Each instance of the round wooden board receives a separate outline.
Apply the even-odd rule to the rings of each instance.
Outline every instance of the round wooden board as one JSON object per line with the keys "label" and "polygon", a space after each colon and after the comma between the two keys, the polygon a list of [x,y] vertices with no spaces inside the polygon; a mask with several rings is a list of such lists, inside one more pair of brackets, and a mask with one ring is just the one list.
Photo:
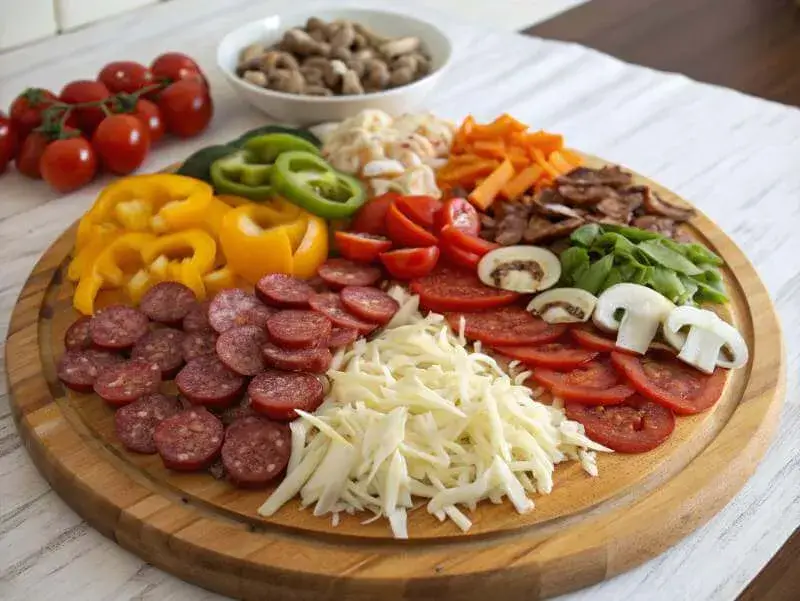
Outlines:
{"label": "round wooden board", "polygon": [[[690,223],[694,234],[723,257],[732,317],[751,349],[752,363],[730,375],[723,397],[710,412],[679,419],[675,433],[665,445],[647,454],[600,456],[598,478],[590,478],[574,463],[558,465],[552,494],[535,496],[536,510],[521,517],[508,505],[482,504],[473,515],[474,527],[464,535],[451,522],[441,523],[421,509],[409,515],[410,541],[394,541],[384,521],[361,526],[359,518],[347,517],[336,527],[291,503],[267,521],[255,514],[269,491],[241,491],[205,474],[176,474],[164,469],[158,457],[134,455],[123,450],[113,434],[113,412],[97,396],[68,394],[55,377],[55,362],[63,351],[62,334],[76,316],[71,307],[72,288],[64,276],[74,238],[74,226],[50,247],[30,275],[13,312],[6,349],[7,369],[15,418],[29,453],[55,490],[95,528],[151,563],[189,581],[236,598],[315,601],[353,599],[478,600],[499,592],[505,600],[544,598],[587,586],[626,570],[658,554],[712,517],[740,488],[756,468],[776,428],[785,386],[785,363],[779,323],[766,290],[742,252],[707,218],[700,214]],[[637,179],[675,202],[675,195],[639,175]],[[603,162],[589,156],[587,164],[599,167]]]}

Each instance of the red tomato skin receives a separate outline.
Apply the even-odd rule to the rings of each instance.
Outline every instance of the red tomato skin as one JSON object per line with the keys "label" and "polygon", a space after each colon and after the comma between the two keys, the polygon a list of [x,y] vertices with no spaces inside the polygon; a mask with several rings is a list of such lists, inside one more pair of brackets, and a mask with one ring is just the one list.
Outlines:
{"label": "red tomato skin", "polygon": [[106,64],[98,75],[98,81],[104,84],[109,91],[114,94],[122,92],[125,93],[133,93],[154,83],[153,75],[147,67],[139,63],[132,61],[116,61]]}
{"label": "red tomato skin", "polygon": [[82,137],[76,137],[65,139],[57,140],[48,145],[43,154],[40,163],[41,174],[45,181],[54,189],[62,193],[67,193],[75,190],[85,185],[91,181],[97,172],[97,161],[95,153],[90,143]]}
{"label": "red tomato skin", "polygon": [[426,248],[413,248],[397,250],[381,253],[379,258],[392,277],[399,280],[404,280],[421,277],[429,274],[435,267],[439,257],[439,249],[435,246],[430,246]]}
{"label": "red tomato skin", "polygon": [[545,368],[537,368],[534,372],[532,378],[539,384],[549,389],[553,395],[569,401],[574,401],[589,405],[612,405],[621,403],[635,392],[633,388],[625,384],[620,383],[621,378],[607,361],[596,361],[583,364],[569,372],[559,372]]}
{"label": "red tomato skin", "polygon": [[454,247],[481,257],[491,251],[497,249],[500,245],[483,239],[479,237],[465,232],[451,225],[447,225],[441,229],[440,236],[442,244],[447,246]]}
{"label": "red tomato skin", "polygon": [[188,79],[182,79],[166,87],[159,95],[158,104],[167,131],[184,138],[191,137],[203,131],[208,125],[213,115],[213,103],[206,87],[197,81]]}
{"label": "red tomato skin", "polygon": [[461,198],[452,198],[444,202],[441,208],[434,216],[434,231],[438,232],[448,225],[452,226],[469,234],[476,235],[480,232],[480,218],[474,206],[465,199]]}
{"label": "red tomato skin", "polygon": [[428,247],[436,244],[437,240],[435,236],[418,225],[402,213],[395,202],[390,205],[386,215],[386,228],[388,236],[396,246],[407,247]]}
{"label": "red tomato skin", "polygon": [[441,207],[441,202],[437,199],[431,196],[423,195],[408,195],[398,197],[395,202],[399,210],[408,218],[418,225],[429,230],[433,228],[434,224],[434,215]]}
{"label": "red tomato skin", "polygon": [[141,97],[137,102],[135,109],[132,115],[140,121],[148,132],[151,145],[159,141],[165,135],[165,126],[158,106],[154,103]]}
{"label": "red tomato skin", "polygon": [[519,294],[512,292],[488,287],[479,280],[474,270],[467,270],[446,265],[441,265],[438,269],[427,278],[422,278],[412,281],[409,287],[412,292],[419,295],[421,303],[427,309],[438,312],[473,312],[502,307],[511,304],[519,298]]}
{"label": "red tomato skin", "polygon": [[187,78],[191,79],[202,72],[198,64],[191,58],[184,54],[176,52],[169,52],[158,56],[153,61],[149,67],[155,81],[172,83],[172,82]]}
{"label": "red tomato skin", "polygon": [[527,365],[546,368],[558,371],[566,371],[574,369],[595,359],[599,353],[595,351],[590,351],[562,343],[551,343],[538,346],[503,346],[497,347],[497,351],[513,359],[518,360]]}
{"label": "red tomato skin", "polygon": [[7,166],[16,156],[19,149],[19,139],[16,124],[8,117],[4,113],[0,112],[0,173],[4,172]]}
{"label": "red tomato skin", "polygon": [[42,112],[59,99],[51,91],[40,88],[28,88],[13,101],[10,108],[9,115],[12,121],[16,124],[17,134],[20,141],[24,140],[32,130],[42,124]]}
{"label": "red tomato skin", "polygon": [[[62,90],[59,96],[60,100],[68,104],[74,104],[103,101],[109,98],[110,93],[107,87],[101,82],[88,80],[79,80],[68,83]],[[98,107],[73,108],[72,113],[76,115],[79,128],[87,135],[91,135],[106,116],[102,108]]]}
{"label": "red tomato skin", "polygon": [[92,145],[105,168],[113,173],[125,175],[134,171],[142,164],[146,157],[150,146],[149,136],[147,130],[140,120],[131,115],[120,114],[111,116],[103,120],[92,137]]}
{"label": "red tomato skin", "polygon": [[480,256],[476,254],[459,247],[454,246],[440,241],[440,247],[443,257],[451,264],[471,270],[476,270],[477,266],[480,261]]}
{"label": "red tomato skin", "polygon": [[389,239],[365,236],[355,232],[336,231],[334,235],[337,247],[341,255],[350,260],[359,262],[370,263],[377,261],[380,254],[387,251],[391,248],[392,243]]}
{"label": "red tomato skin", "polygon": [[22,174],[32,179],[42,179],[40,167],[41,158],[50,141],[47,136],[39,132],[32,131],[24,140],[17,155],[15,162],[17,170]]}
{"label": "red tomato skin", "polygon": [[390,206],[395,199],[399,198],[399,194],[395,192],[389,192],[373,198],[367,201],[356,213],[350,225],[350,229],[355,232],[359,232],[374,235],[386,236],[386,215]]}

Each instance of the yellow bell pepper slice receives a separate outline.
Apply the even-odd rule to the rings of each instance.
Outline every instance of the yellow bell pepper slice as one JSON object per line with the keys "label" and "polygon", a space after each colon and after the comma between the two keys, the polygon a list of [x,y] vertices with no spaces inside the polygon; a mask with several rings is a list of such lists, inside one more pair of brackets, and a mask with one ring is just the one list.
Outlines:
{"label": "yellow bell pepper slice", "polygon": [[230,207],[234,208],[252,202],[250,199],[244,197],[233,195],[229,195],[225,194],[223,195],[217,195],[216,198],[224,203]]}
{"label": "yellow bell pepper slice", "polygon": [[180,276],[179,281],[185,285],[193,291],[198,300],[205,300],[206,296],[206,288],[202,277],[193,263],[189,259],[185,259],[180,265]]}
{"label": "yellow bell pepper slice", "polygon": [[150,266],[159,256],[164,255],[168,259],[178,259],[190,261],[199,274],[205,274],[212,270],[215,263],[217,251],[217,245],[213,237],[201,229],[191,229],[155,237],[142,250],[142,256],[145,262]]}
{"label": "yellow bell pepper slice", "polygon": [[316,275],[318,267],[328,258],[328,228],[325,220],[315,215],[309,215],[307,227],[304,235],[293,256],[293,274],[299,278],[308,279]]}
{"label": "yellow bell pepper slice", "polygon": [[218,237],[224,215],[231,210],[231,207],[217,197],[213,197],[209,205],[203,229],[216,238]]}
{"label": "yellow bell pepper slice", "polygon": [[184,176],[172,174],[157,174],[149,177],[152,184],[158,187],[162,195],[166,197],[166,201],[157,205],[157,213],[149,220],[153,231],[161,233],[192,228],[201,228],[205,224],[209,207],[213,197],[213,188],[205,182]]}
{"label": "yellow bell pepper slice", "polygon": [[156,283],[159,282],[169,280],[169,274],[168,272],[170,260],[164,255],[160,255],[150,263],[148,270],[152,278]]}
{"label": "yellow bell pepper slice", "polygon": [[99,253],[92,266],[92,272],[98,275],[103,281],[116,287],[123,286],[129,277],[145,265],[142,252],[145,247],[153,242],[155,238],[153,235],[139,232],[132,232],[120,236]]}
{"label": "yellow bell pepper slice", "polygon": [[94,312],[96,298],[103,284],[103,279],[93,270],[83,275],[77,285],[73,297],[73,305],[76,310],[85,315],[92,315]]}
{"label": "yellow bell pepper slice", "polygon": [[[76,243],[77,253],[70,263],[68,269],[67,276],[70,281],[77,282],[91,265],[103,249],[114,240],[119,237],[122,233],[114,224],[90,224],[84,228],[85,236],[85,242],[79,250]],[[84,221],[82,219],[79,228],[79,232]]]}
{"label": "yellow bell pepper slice", "polygon": [[127,296],[134,304],[138,305],[145,293],[156,283],[147,269],[142,268],[134,274],[126,284],[125,283],[124,289]]}
{"label": "yellow bell pepper slice", "polygon": [[220,291],[226,289],[238,287],[239,282],[233,270],[229,266],[224,266],[203,276],[203,281],[207,294],[215,294]]}

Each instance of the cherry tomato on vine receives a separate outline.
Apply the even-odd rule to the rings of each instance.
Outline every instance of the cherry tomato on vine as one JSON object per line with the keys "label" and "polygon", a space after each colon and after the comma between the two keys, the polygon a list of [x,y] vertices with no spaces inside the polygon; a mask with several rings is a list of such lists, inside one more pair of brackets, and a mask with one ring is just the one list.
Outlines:
{"label": "cherry tomato on vine", "polygon": [[134,110],[131,114],[140,121],[148,132],[151,145],[155,143],[162,138],[165,132],[165,127],[160,110],[156,104],[144,98],[140,98],[137,102]]}
{"label": "cherry tomato on vine", "polygon": [[24,140],[17,155],[15,162],[17,170],[22,174],[33,179],[42,179],[40,167],[41,158],[45,150],[50,143],[50,137],[40,132],[32,131]]}
{"label": "cherry tomato on vine", "polygon": [[4,113],[0,112],[0,174],[4,171],[9,163],[14,159],[19,147],[19,142],[17,128],[16,124],[8,117]]}
{"label": "cherry tomato on vine", "polygon": [[116,61],[105,65],[98,75],[98,81],[104,84],[111,93],[133,93],[145,87],[154,83],[153,74],[147,67],[139,63],[132,61]]}
{"label": "cherry tomato on vine", "polygon": [[191,137],[205,129],[210,121],[213,114],[213,106],[211,98],[206,87],[198,81],[189,79],[184,79],[171,84],[164,89],[159,96],[158,103],[167,131],[181,137]]}
{"label": "cherry tomato on vine", "polygon": [[193,79],[205,81],[199,66],[193,59],[184,54],[176,52],[169,52],[159,56],[151,63],[150,67],[154,80],[158,82],[164,81],[173,82],[183,79]]}
{"label": "cherry tomato on vine", "polygon": [[124,175],[131,173],[141,165],[146,157],[149,149],[150,143],[149,135],[145,125],[133,115],[124,114],[110,115],[100,123],[92,138],[92,146],[96,152],[105,168],[114,173]]}
{"label": "cherry tomato on vine", "polygon": [[13,101],[11,105],[9,115],[12,121],[16,124],[19,138],[22,140],[35,128],[42,124],[42,112],[59,99],[51,91],[40,88],[28,88]]}
{"label": "cherry tomato on vine", "polygon": [[97,172],[97,158],[91,145],[84,137],[75,137],[56,140],[47,146],[41,158],[40,165],[42,177],[51,187],[60,192],[65,193],[73,191],[85,185],[91,181]]}
{"label": "cherry tomato on vine", "polygon": [[[78,104],[94,102],[98,103],[107,100],[110,95],[108,88],[101,82],[89,80],[79,80],[68,83],[62,90],[59,96],[60,100],[68,104]],[[74,108],[73,112],[76,116],[80,129],[87,135],[91,135],[105,117],[105,113],[100,106]]]}

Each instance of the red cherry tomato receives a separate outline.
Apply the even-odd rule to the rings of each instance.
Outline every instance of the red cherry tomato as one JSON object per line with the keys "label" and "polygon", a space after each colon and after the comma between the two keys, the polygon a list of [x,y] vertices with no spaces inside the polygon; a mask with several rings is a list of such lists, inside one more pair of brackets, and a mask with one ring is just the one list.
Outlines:
{"label": "red cherry tomato", "polygon": [[120,114],[107,117],[99,125],[92,138],[92,145],[106,169],[116,174],[125,175],[134,171],[142,164],[148,153],[150,142],[147,130],[140,120],[131,115]]}
{"label": "red cherry tomato", "polygon": [[144,125],[148,132],[151,145],[155,143],[161,139],[166,131],[160,110],[156,104],[144,98],[140,98],[137,102],[133,113],[131,114],[135,117]]}
{"label": "red cherry tomato", "polygon": [[386,215],[386,229],[389,237],[395,245],[409,247],[428,247],[436,244],[437,240],[435,236],[414,222],[403,214],[398,208],[396,203],[392,203],[389,208]]}
{"label": "red cherry tomato", "polygon": [[91,145],[85,138],[79,137],[55,140],[46,148],[41,158],[40,165],[42,177],[51,187],[60,192],[65,193],[73,191],[85,185],[91,181],[97,172],[97,161],[95,153]]}
{"label": "red cherry tomato", "polygon": [[442,229],[440,233],[442,245],[457,248],[480,257],[495,249],[499,248],[498,244],[483,239],[477,236],[469,234],[451,225],[447,225]]}
{"label": "red cherry tomato", "polygon": [[622,383],[622,379],[610,362],[606,361],[592,361],[566,373],[558,372],[544,368],[537,368],[533,374],[533,378],[537,383],[550,389],[553,395],[569,401],[574,401],[589,405],[613,405],[621,403],[635,392],[633,388]]}
{"label": "red cherry tomato", "polygon": [[379,258],[392,277],[401,280],[405,280],[425,276],[432,272],[438,260],[440,250],[435,246],[430,246],[426,248],[414,248],[397,250],[381,253]]}
{"label": "red cherry tomato", "polygon": [[176,52],[168,52],[157,57],[150,65],[150,70],[155,81],[166,81],[170,83],[183,79],[197,79],[198,74],[202,77],[202,72],[198,64],[191,58],[184,54]]}
{"label": "red cherry tomato", "polygon": [[97,79],[106,86],[109,91],[114,94],[122,92],[127,93],[133,93],[141,89],[150,85],[154,82],[153,75],[147,67],[139,63],[131,61],[117,61],[110,63],[103,67],[99,74]]}
{"label": "red cherry tomato", "polygon": [[442,243],[440,243],[440,247],[443,258],[447,260],[450,264],[466,268],[475,271],[479,262],[481,257],[477,254],[468,251],[460,247]]}
{"label": "red cherry tomato", "polygon": [[[104,101],[109,98],[110,93],[107,87],[101,82],[88,80],[80,80],[69,83],[63,88],[59,97],[64,103],[75,104]],[[105,112],[99,107],[81,107],[72,109],[77,118],[79,129],[90,136],[105,117]]]}
{"label": "red cherry tomato", "polygon": [[373,198],[366,202],[356,213],[351,223],[350,229],[355,232],[384,236],[386,235],[386,215],[390,206],[400,195],[395,192],[389,192]]}
{"label": "red cherry tomato", "polygon": [[15,161],[17,170],[22,174],[33,179],[41,179],[42,176],[40,168],[41,158],[45,150],[50,143],[50,139],[44,134],[33,130],[24,140]]}
{"label": "red cherry tomato", "polygon": [[388,251],[392,245],[391,241],[384,237],[355,232],[336,231],[334,235],[337,248],[342,256],[353,261],[364,262],[370,263],[376,261],[381,253]]}
{"label": "red cherry tomato", "polygon": [[444,202],[442,208],[435,214],[434,219],[435,231],[441,231],[444,227],[449,225],[472,235],[477,235],[480,230],[480,220],[476,209],[466,200],[462,198],[452,198]]}
{"label": "red cherry tomato", "polygon": [[560,342],[534,346],[506,346],[498,347],[497,351],[511,358],[518,360],[527,365],[549,368],[558,371],[572,370],[594,359],[600,353],[580,348],[572,344]]}
{"label": "red cherry tomato", "polygon": [[4,171],[9,163],[15,158],[19,147],[19,139],[16,124],[3,113],[0,111],[0,174]]}
{"label": "red cherry tomato", "polygon": [[48,90],[40,88],[28,88],[12,102],[9,115],[11,119],[16,124],[18,135],[20,140],[24,140],[32,130],[42,124],[43,115],[43,111],[59,99],[53,93]]}
{"label": "red cherry tomato", "polygon": [[419,195],[408,195],[406,196],[400,196],[395,202],[399,210],[407,217],[417,224],[426,229],[431,229],[434,225],[434,214],[441,208],[442,204],[439,200],[431,196]]}
{"label": "red cherry tomato", "polygon": [[192,137],[206,128],[213,114],[213,106],[211,98],[206,87],[198,81],[187,79],[183,79],[166,87],[159,96],[158,103],[167,131],[181,137]]}

